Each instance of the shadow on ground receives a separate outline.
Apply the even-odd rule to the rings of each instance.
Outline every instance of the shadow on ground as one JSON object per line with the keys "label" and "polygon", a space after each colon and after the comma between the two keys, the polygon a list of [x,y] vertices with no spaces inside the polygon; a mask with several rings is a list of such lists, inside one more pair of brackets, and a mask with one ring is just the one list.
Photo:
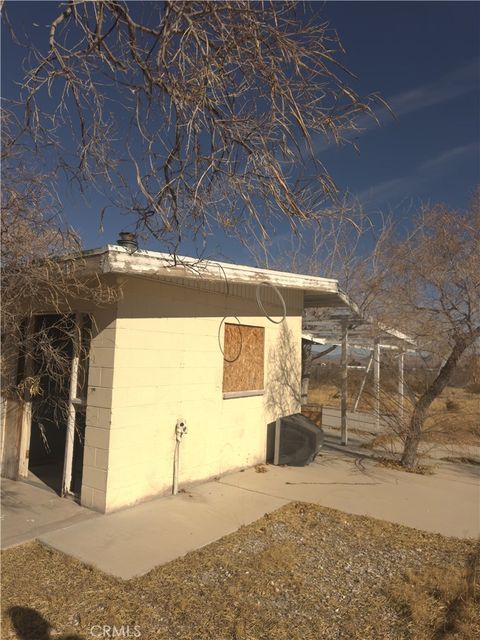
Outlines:
{"label": "shadow on ground", "polygon": [[39,613],[35,609],[17,606],[6,610],[9,616],[13,627],[19,640],[53,640],[55,637],[55,640],[84,640],[84,636],[74,635],[65,635],[59,636],[54,633],[54,636],[51,635],[52,627],[48,621]]}

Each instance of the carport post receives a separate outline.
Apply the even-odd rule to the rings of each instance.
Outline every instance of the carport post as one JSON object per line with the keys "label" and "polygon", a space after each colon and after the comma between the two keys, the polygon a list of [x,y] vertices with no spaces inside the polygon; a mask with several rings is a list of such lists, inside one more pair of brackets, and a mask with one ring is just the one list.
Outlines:
{"label": "carport post", "polygon": [[376,430],[379,431],[380,425],[380,345],[377,337],[374,342],[374,400],[375,404],[374,408],[375,418]]}
{"label": "carport post", "polygon": [[398,360],[398,384],[399,406],[399,418],[401,423],[403,423],[404,413],[404,352],[402,348],[400,348]]}
{"label": "carport post", "polygon": [[348,441],[348,431],[347,408],[348,378],[348,322],[343,320],[342,325],[341,361],[341,445],[347,445]]}
{"label": "carport post", "polygon": [[[24,477],[28,477],[29,459],[29,454],[31,435],[32,411],[32,396],[30,390],[27,385],[24,395],[22,406],[21,429],[19,447],[19,462],[18,475]],[[25,360],[24,379],[27,380],[32,376],[34,371],[33,348],[33,342],[35,330],[35,316],[29,318],[26,330]]]}
{"label": "carport post", "polygon": [[69,394],[68,411],[63,475],[62,484],[62,496],[69,494],[71,490],[74,437],[75,433],[76,411],[75,402],[77,394],[79,359],[81,345],[82,315],[79,313],[75,313],[74,320],[74,326],[73,353],[71,369]]}

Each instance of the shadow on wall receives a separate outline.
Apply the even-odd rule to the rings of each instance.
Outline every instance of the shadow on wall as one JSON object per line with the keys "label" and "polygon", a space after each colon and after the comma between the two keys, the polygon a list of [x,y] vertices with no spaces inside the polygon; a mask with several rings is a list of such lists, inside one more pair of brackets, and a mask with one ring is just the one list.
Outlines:
{"label": "shadow on wall", "polygon": [[53,640],[54,637],[57,640],[84,640],[84,636],[74,635],[65,635],[59,636],[54,632],[53,636],[51,635],[52,627],[48,621],[39,613],[35,609],[17,606],[9,608],[7,612],[10,618],[13,627],[19,640]]}
{"label": "shadow on wall", "polygon": [[301,364],[300,345],[293,333],[286,323],[282,323],[276,344],[269,349],[267,368],[267,380],[264,399],[266,410],[272,419],[299,411],[301,403]]}
{"label": "shadow on wall", "polygon": [[[133,277],[125,277],[122,282],[123,295],[118,307],[117,318],[186,318],[197,319],[216,318],[220,319],[225,316],[252,317],[264,316],[256,297],[258,283],[242,284],[223,282],[218,284],[202,281],[200,275],[198,281],[169,278],[158,281]],[[273,316],[283,314],[283,307],[279,304],[277,294],[269,288],[263,287],[261,298],[266,310]],[[302,301],[295,298],[296,294],[286,291],[287,317],[301,315]],[[290,296],[294,296],[293,303]]]}

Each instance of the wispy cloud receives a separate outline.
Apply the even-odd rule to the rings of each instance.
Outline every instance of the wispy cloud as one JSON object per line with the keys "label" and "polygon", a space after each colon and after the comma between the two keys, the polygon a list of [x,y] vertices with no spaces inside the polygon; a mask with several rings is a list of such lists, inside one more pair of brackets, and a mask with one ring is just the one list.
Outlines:
{"label": "wispy cloud", "polygon": [[356,194],[356,198],[364,205],[381,204],[391,199],[411,192],[412,183],[418,176],[403,176],[405,177],[396,178],[378,183]]}
{"label": "wispy cloud", "polygon": [[445,165],[449,165],[467,155],[474,152],[478,152],[478,145],[475,141],[468,144],[460,146],[447,150],[428,160],[421,164],[419,168],[422,171],[428,171],[435,168],[439,168]]}
{"label": "wispy cloud", "polygon": [[[476,59],[455,70],[447,73],[435,81],[419,87],[404,91],[387,98],[386,101],[397,118],[440,104],[469,93],[479,86],[480,78],[480,60]],[[352,140],[378,127],[377,122],[369,116],[363,115],[357,119],[357,131],[348,132],[344,137],[348,140]],[[376,116],[383,126],[393,121],[391,114],[384,106],[376,108]],[[334,142],[319,137],[315,145],[315,151],[319,153],[334,145]]]}
{"label": "wispy cloud", "polygon": [[387,100],[395,114],[399,116],[405,115],[432,106],[443,103],[457,97],[467,94],[478,86],[479,82],[480,64],[480,60],[477,59],[454,71],[449,72],[443,75],[439,80],[417,88],[400,93]]}
{"label": "wispy cloud", "polygon": [[439,178],[447,172],[453,164],[478,151],[477,143],[471,143],[446,150],[417,166],[416,172],[381,182],[357,194],[358,200],[365,205],[377,206],[400,199],[409,198],[415,195],[419,188],[425,184]]}

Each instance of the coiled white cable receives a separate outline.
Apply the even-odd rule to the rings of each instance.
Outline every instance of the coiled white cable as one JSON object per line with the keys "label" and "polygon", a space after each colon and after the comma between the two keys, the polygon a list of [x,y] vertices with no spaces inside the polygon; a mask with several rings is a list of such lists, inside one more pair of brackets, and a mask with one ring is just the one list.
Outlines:
{"label": "coiled white cable", "polygon": [[[286,304],[284,299],[279,289],[275,285],[268,281],[262,281],[257,285],[256,292],[256,297],[258,305],[261,310],[269,321],[275,324],[279,324],[283,323],[286,318],[287,313]],[[274,320],[266,311],[261,300],[260,293],[260,286],[270,286],[274,290],[278,297],[280,301],[283,308],[283,317],[279,320]]]}

